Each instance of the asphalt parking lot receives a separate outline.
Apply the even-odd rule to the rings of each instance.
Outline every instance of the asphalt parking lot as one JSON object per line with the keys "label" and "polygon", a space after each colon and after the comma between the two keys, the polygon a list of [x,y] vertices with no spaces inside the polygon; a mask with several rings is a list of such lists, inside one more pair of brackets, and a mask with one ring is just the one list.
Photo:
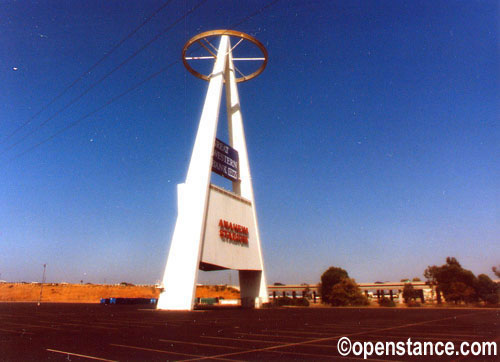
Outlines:
{"label": "asphalt parking lot", "polygon": [[[410,337],[412,341],[451,342],[456,346],[465,341],[470,343],[488,341],[500,342],[500,310],[461,309],[327,308],[291,308],[254,310],[228,309],[181,312],[156,311],[149,307],[132,305],[61,304],[0,303],[0,361],[55,360],[77,361],[84,360],[136,361],[155,360],[301,360],[364,359],[351,353],[343,357],[336,348],[340,337],[348,337],[352,342],[405,341]],[[476,357],[456,355],[452,357],[441,357],[448,360],[498,360],[497,356],[482,356]],[[409,356],[371,355],[369,360],[409,360]]]}

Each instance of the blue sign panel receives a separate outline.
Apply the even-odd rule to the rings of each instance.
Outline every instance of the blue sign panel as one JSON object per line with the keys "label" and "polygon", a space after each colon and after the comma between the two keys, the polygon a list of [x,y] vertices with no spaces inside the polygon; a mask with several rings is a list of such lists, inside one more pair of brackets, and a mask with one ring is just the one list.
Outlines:
{"label": "blue sign panel", "polygon": [[232,148],[228,145],[216,138],[213,156],[212,171],[234,182],[238,180],[239,178],[238,166],[239,162],[238,152]]}

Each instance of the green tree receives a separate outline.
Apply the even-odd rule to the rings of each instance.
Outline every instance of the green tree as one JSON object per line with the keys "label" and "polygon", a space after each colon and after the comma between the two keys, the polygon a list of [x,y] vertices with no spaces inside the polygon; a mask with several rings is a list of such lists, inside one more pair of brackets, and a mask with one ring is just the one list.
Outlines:
{"label": "green tree", "polygon": [[334,306],[362,305],[366,305],[369,303],[367,298],[362,292],[354,280],[350,278],[343,278],[342,280],[334,285],[328,297],[330,304]]}
{"label": "green tree", "polygon": [[424,271],[424,275],[427,280],[426,283],[427,285],[431,286],[432,291],[436,293],[436,297],[438,304],[441,304],[441,294],[436,276],[438,272],[438,267],[436,266],[428,266],[426,270]]}
{"label": "green tree", "polygon": [[500,289],[499,285],[492,280],[485,274],[480,274],[477,279],[477,292],[480,299],[483,300],[486,304],[495,305],[499,303],[499,295]]}
{"label": "green tree", "polygon": [[470,303],[479,300],[476,289],[477,279],[471,271],[464,269],[454,257],[448,257],[445,264],[439,267],[436,266],[428,267],[424,273],[430,285],[437,285],[436,290],[438,294],[441,291],[447,302],[453,302],[457,304],[461,302]]}
{"label": "green tree", "polygon": [[463,282],[459,281],[453,281],[448,284],[445,290],[446,291],[444,294],[447,301],[454,302],[456,305],[460,302],[471,303],[477,301],[477,295],[474,287]]}
{"label": "green tree", "polygon": [[341,268],[337,267],[330,267],[322,274],[321,279],[320,288],[320,293],[323,303],[331,304],[330,295],[334,286],[339,283],[344,279],[349,277],[347,271]]}
{"label": "green tree", "polygon": [[406,283],[403,290],[403,298],[405,303],[407,304],[414,300],[417,296],[417,292],[416,291],[411,283]]}
{"label": "green tree", "polygon": [[500,265],[497,267],[492,267],[492,270],[497,277],[500,278]]}

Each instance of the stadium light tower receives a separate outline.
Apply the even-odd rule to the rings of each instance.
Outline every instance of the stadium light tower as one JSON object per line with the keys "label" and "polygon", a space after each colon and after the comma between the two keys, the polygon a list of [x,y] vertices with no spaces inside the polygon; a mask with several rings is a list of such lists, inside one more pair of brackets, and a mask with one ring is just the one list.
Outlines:
{"label": "stadium light tower", "polygon": [[[223,270],[230,269],[239,271],[241,300],[244,307],[258,307],[268,300],[267,288],[249,164],[238,92],[237,83],[247,81],[262,73],[267,63],[267,50],[258,40],[247,34],[232,30],[213,30],[196,35],[185,44],[182,52],[183,62],[190,73],[209,82],[204,104],[185,182],[178,185],[178,214],[163,279],[163,288],[156,308],[170,310],[191,310],[194,306],[198,270]],[[228,125],[228,144],[216,138],[222,91],[225,84]],[[212,171],[232,181],[232,191],[226,190],[211,183]],[[212,72],[206,75],[191,66],[207,60],[215,61]],[[246,76],[233,62],[244,62],[254,66]],[[235,51],[250,51],[251,56],[232,57]],[[189,55],[194,51],[206,53],[200,56]],[[212,43],[218,40],[218,49]],[[252,56],[257,51],[259,56]]]}

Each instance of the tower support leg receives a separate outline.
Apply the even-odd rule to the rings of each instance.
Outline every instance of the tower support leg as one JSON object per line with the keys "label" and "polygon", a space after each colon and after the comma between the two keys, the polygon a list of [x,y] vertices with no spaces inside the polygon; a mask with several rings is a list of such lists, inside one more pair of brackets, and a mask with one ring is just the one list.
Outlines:
{"label": "tower support leg", "polygon": [[[195,293],[201,253],[201,243],[205,220],[205,215],[208,199],[212,161],[212,154],[209,150],[213,150],[217,127],[221,96],[223,87],[223,77],[227,56],[220,56],[216,60],[208,88],[185,183],[178,185],[178,215],[163,279],[164,289],[159,297],[157,309],[178,310],[192,310],[194,306]],[[217,54],[226,54],[229,49],[229,40],[228,36],[222,36]]]}
{"label": "tower support leg", "polygon": [[240,270],[239,273],[240,293],[241,297],[241,304],[243,308],[260,308],[263,302],[263,298],[259,298],[260,294],[262,277],[262,271],[244,270]]}

